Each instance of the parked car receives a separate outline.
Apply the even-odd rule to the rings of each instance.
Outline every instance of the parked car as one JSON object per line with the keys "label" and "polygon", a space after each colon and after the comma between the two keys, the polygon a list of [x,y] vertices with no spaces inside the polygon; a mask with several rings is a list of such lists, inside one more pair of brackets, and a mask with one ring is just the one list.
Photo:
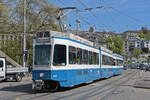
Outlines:
{"label": "parked car", "polygon": [[140,64],[139,67],[140,70],[145,70],[146,69],[146,65],[142,64]]}
{"label": "parked car", "polygon": [[123,66],[124,71],[125,70],[127,70],[127,65],[125,63]]}
{"label": "parked car", "polygon": [[150,66],[147,66],[145,70],[146,71],[150,71]]}

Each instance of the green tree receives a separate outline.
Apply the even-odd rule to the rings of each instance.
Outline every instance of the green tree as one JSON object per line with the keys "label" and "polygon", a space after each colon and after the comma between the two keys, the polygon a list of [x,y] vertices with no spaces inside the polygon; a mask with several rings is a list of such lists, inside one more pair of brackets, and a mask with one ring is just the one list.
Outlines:
{"label": "green tree", "polygon": [[[27,33],[34,32],[40,30],[51,30],[60,31],[57,18],[58,16],[59,10],[58,10],[59,8],[49,3],[49,0],[27,0],[26,16],[27,20]],[[16,34],[23,32],[23,23],[24,5],[24,0],[0,0],[0,33],[4,34],[7,33],[18,33]],[[20,40],[14,39],[16,40],[9,40],[3,41],[1,50],[3,51],[13,59],[19,63],[20,64],[22,64],[22,37]],[[27,35],[27,48],[29,55],[28,66],[30,66],[32,65],[33,47],[33,37],[28,37]],[[3,3],[7,1],[7,5],[6,3]]]}
{"label": "green tree", "polygon": [[[8,55],[14,60],[18,63],[22,65],[22,38],[19,40],[16,39],[12,40],[8,40],[2,41],[2,45],[1,50],[7,54]],[[29,36],[27,36],[27,47],[26,45],[28,52],[29,56],[28,59],[27,66],[32,66],[33,51],[33,37]]]}
{"label": "green tree", "polygon": [[143,34],[147,34],[147,27],[146,26],[142,26],[141,29],[143,33]]}
{"label": "green tree", "polygon": [[141,38],[144,38],[150,40],[150,36],[146,34],[142,33],[138,36]]}
{"label": "green tree", "polygon": [[107,48],[111,50],[112,50],[113,46],[114,47],[112,38],[108,37],[106,39],[107,44]]}
{"label": "green tree", "polygon": [[22,51],[21,46],[21,40],[13,39],[15,40],[8,40],[2,41],[1,51],[2,50],[3,51],[8,55],[14,60],[18,62],[20,64],[22,64],[22,58],[21,60],[22,56],[21,58]]}
{"label": "green tree", "polygon": [[[26,16],[27,20],[27,32],[41,30],[53,30],[60,31],[60,29],[58,23],[57,17],[58,13],[58,7],[54,6],[55,5],[50,4],[48,0],[27,0]],[[24,5],[24,0],[0,0],[0,18],[1,18],[3,22],[0,22],[0,29],[4,31],[1,33],[8,33],[8,32],[12,33],[19,32],[23,32],[23,23]],[[3,1],[8,1],[7,4],[3,4]],[[2,27],[6,26],[5,27],[5,28]]]}
{"label": "green tree", "polygon": [[146,59],[149,65],[150,63],[150,56],[148,57],[146,58],[148,59]]}
{"label": "green tree", "polygon": [[107,39],[106,37],[107,44],[107,48],[111,50],[115,53],[123,55],[123,40],[121,38],[117,37],[112,38],[108,37]]}
{"label": "green tree", "polygon": [[139,58],[141,54],[141,50],[137,48],[133,48],[135,49],[131,52],[134,58],[135,57],[137,60]]}
{"label": "green tree", "polygon": [[9,23],[10,19],[10,10],[9,6],[11,6],[9,4],[5,3],[5,0],[0,0],[0,33],[7,32],[9,30],[9,26],[10,22]]}
{"label": "green tree", "polygon": [[89,30],[89,32],[94,32],[94,28],[92,27],[90,27]]}

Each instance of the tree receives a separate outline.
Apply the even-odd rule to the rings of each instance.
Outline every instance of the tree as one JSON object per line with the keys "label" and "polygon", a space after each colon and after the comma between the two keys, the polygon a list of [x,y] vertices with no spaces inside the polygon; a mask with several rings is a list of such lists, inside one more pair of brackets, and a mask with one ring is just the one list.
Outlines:
{"label": "tree", "polygon": [[9,30],[9,26],[10,16],[10,11],[9,4],[6,4],[4,1],[6,0],[0,0],[0,33],[2,33]]}
{"label": "tree", "polygon": [[146,59],[148,64],[150,64],[150,57],[146,57],[148,58]]}
{"label": "tree", "polygon": [[[20,40],[14,39],[15,40],[10,40],[2,41],[2,43],[1,50],[11,57],[11,58],[17,62],[22,65],[22,37]],[[27,47],[26,45],[29,55],[29,56],[27,64],[28,66],[32,66],[33,51],[33,37],[29,36],[27,36]]]}
{"label": "tree", "polygon": [[106,37],[107,44],[107,48],[111,50],[115,53],[122,55],[123,55],[123,40],[121,38],[117,37],[112,38],[108,37],[107,39]]}
{"label": "tree", "polygon": [[107,44],[107,48],[111,50],[113,50],[114,46],[112,38],[108,37],[106,39]]}
{"label": "tree", "polygon": [[[60,31],[57,18],[58,16],[58,10],[59,8],[49,3],[49,0],[27,0],[26,14],[27,24],[27,33],[30,32],[34,32],[40,30],[51,30]],[[18,33],[16,34],[23,32],[23,24],[24,4],[24,0],[0,0],[0,33],[4,34],[7,33]],[[20,64],[22,64],[22,39],[18,40],[16,39],[14,40],[9,40],[3,41],[2,47],[1,50],[3,51],[9,56]],[[27,48],[29,55],[28,66],[31,66],[32,64],[33,48],[32,50],[33,44],[33,37],[28,37],[27,35]],[[7,1],[7,4],[3,2]]]}
{"label": "tree", "polygon": [[131,53],[133,56],[134,57],[137,59],[139,58],[141,54],[141,50],[137,48],[134,48],[134,49]]}
{"label": "tree", "polygon": [[[50,4],[48,0],[27,0],[26,14],[27,24],[27,32],[41,30],[53,30],[60,31],[60,29],[58,23],[57,17],[58,13],[58,7],[54,6],[55,5]],[[3,22],[0,23],[0,30],[1,29],[3,29],[3,33],[8,33],[23,32],[23,24],[24,4],[24,0],[0,0],[0,17],[2,20]],[[1,6],[1,1],[3,4],[3,1],[8,1],[6,5]],[[1,17],[2,15],[4,16],[3,19]],[[1,27],[1,26],[4,26],[2,28]],[[3,28],[5,26],[7,27]],[[10,7],[7,7],[8,6]]]}
{"label": "tree", "polygon": [[21,60],[22,56],[21,58],[22,51],[21,46],[21,40],[17,40],[15,39],[13,40],[8,40],[2,41],[1,51],[2,50],[3,51],[8,55],[14,60],[18,62],[20,64],[22,64],[22,58]]}
{"label": "tree", "polygon": [[142,26],[141,29],[143,33],[143,34],[147,34],[147,27],[146,26]]}
{"label": "tree", "polygon": [[150,36],[146,34],[141,33],[139,36],[140,38],[144,38],[150,40]]}
{"label": "tree", "polygon": [[90,27],[89,32],[94,32],[94,28],[92,27]]}

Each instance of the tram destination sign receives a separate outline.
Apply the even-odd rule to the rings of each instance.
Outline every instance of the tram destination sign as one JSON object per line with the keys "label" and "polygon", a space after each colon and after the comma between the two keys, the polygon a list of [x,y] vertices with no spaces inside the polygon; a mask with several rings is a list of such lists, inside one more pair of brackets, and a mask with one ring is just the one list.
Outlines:
{"label": "tram destination sign", "polygon": [[37,32],[37,36],[36,41],[38,43],[50,43],[51,41],[51,36],[49,31],[43,31],[41,32]]}

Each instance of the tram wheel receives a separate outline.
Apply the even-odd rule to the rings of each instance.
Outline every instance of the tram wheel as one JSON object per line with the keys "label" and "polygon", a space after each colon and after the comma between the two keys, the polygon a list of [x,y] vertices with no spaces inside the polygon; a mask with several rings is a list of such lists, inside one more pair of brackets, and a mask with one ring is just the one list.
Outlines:
{"label": "tram wheel", "polygon": [[58,82],[50,81],[49,82],[45,82],[45,90],[49,91],[50,92],[54,92],[58,90],[59,88],[59,83]]}
{"label": "tram wheel", "polygon": [[59,89],[59,85],[58,82],[54,82],[54,83],[51,87],[49,91],[52,92],[57,91]]}

